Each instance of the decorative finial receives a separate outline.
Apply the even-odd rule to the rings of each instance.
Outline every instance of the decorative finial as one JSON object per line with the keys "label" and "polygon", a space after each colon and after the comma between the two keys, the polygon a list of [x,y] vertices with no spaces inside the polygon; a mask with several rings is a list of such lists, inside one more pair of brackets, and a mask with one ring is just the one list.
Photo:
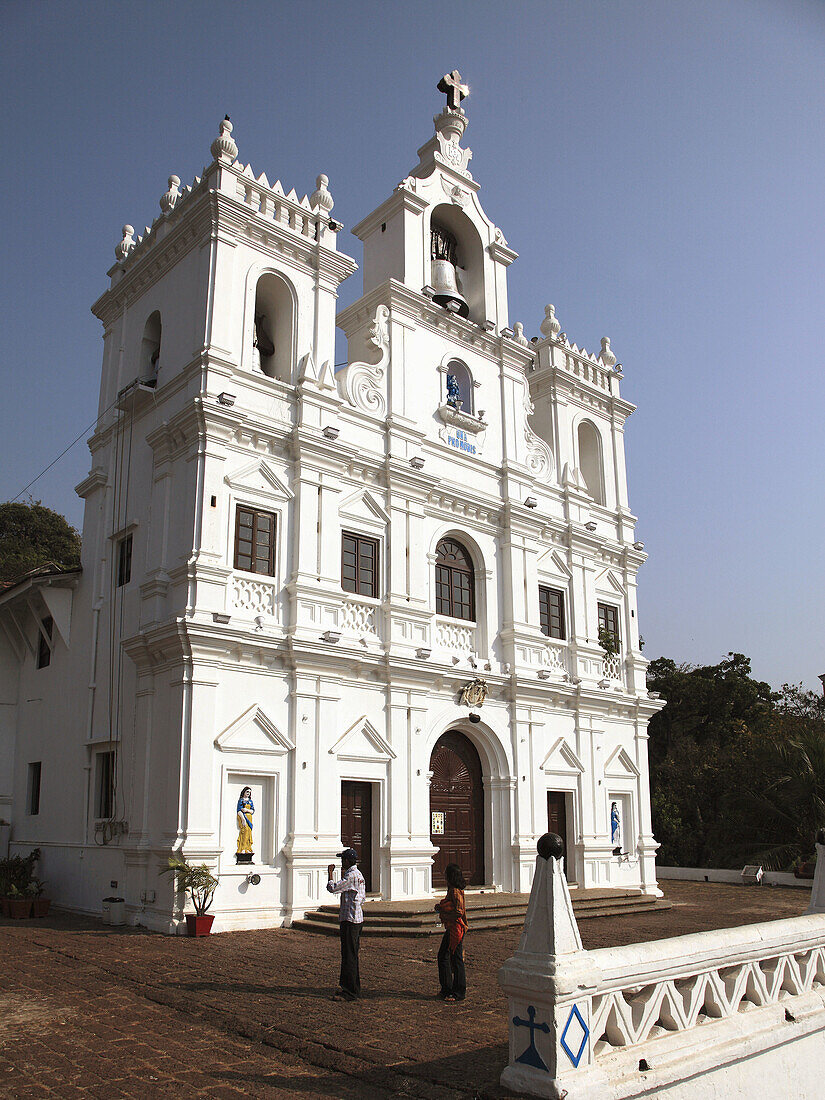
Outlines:
{"label": "decorative finial", "polygon": [[211,146],[211,152],[215,160],[223,160],[231,164],[237,158],[238,152],[238,148],[231,136],[233,128],[228,114],[220,124],[220,132],[219,137],[214,140]]}
{"label": "decorative finial", "polygon": [[520,322],[514,322],[514,334],[513,338],[515,342],[526,347],[528,344],[528,340],[523,333],[523,324]]}
{"label": "decorative finial", "polygon": [[316,189],[310,198],[310,204],[313,208],[318,207],[327,214],[331,211],[334,205],[334,200],[328,189],[329,178],[324,173],[317,175],[316,182]]}
{"label": "decorative finial", "polygon": [[126,223],[122,229],[122,239],[116,247],[115,252],[116,259],[121,262],[126,259],[135,246],[135,242],[133,238],[134,227]]}
{"label": "decorative finial", "polygon": [[601,341],[601,352],[599,357],[604,366],[611,368],[616,365],[617,360],[615,355],[612,351],[610,345],[610,338],[604,336]]}
{"label": "decorative finial", "polygon": [[554,305],[550,304],[545,307],[545,317],[540,326],[540,330],[545,337],[556,337],[560,331],[561,325],[555,315]]}
{"label": "decorative finial", "polygon": [[181,181],[179,177],[173,174],[168,177],[168,182],[169,190],[162,195],[159,201],[159,204],[163,213],[168,213],[173,210],[177,201],[180,196],[179,187]]}
{"label": "decorative finial", "polygon": [[438,90],[447,95],[447,105],[448,109],[457,111],[461,110],[461,101],[469,95],[469,87],[461,82],[460,72],[456,69],[444,75],[439,82],[437,86]]}

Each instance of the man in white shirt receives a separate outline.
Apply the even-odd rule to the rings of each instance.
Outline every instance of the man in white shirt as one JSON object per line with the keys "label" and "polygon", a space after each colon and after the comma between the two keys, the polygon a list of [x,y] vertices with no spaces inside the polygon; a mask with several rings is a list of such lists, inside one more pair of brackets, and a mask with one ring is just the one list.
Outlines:
{"label": "man in white shirt", "polygon": [[342,878],[336,881],[334,877],[335,865],[329,864],[327,890],[340,895],[339,924],[341,951],[340,988],[332,999],[351,1001],[357,999],[360,992],[359,955],[360,937],[363,920],[362,903],[365,896],[365,881],[357,865],[357,852],[351,848],[347,848],[337,855],[342,860]]}

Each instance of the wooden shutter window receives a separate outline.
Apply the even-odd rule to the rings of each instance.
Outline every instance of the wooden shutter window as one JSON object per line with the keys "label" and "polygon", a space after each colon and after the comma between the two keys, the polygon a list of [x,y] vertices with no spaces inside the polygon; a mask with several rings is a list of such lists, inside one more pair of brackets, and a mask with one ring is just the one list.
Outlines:
{"label": "wooden shutter window", "polygon": [[607,632],[612,635],[617,649],[620,649],[619,619],[618,614],[618,608],[612,605],[600,603],[598,605],[598,621],[599,629]]}
{"label": "wooden shutter window", "polygon": [[364,596],[377,598],[379,594],[378,575],[379,548],[378,540],[344,531],[342,535],[342,557],[341,578],[342,588],[346,591]]}
{"label": "wooden shutter window", "polygon": [[542,633],[551,638],[562,640],[566,639],[564,596],[563,591],[545,586],[539,586],[539,595],[540,626]]}
{"label": "wooden shutter window", "polygon": [[443,615],[475,622],[474,581],[474,570],[469,554],[461,544],[451,539],[444,539],[439,542],[436,552],[436,613]]}
{"label": "wooden shutter window", "polygon": [[247,507],[238,504],[236,513],[235,547],[234,568],[241,570],[270,576],[274,576],[276,518],[274,514]]}

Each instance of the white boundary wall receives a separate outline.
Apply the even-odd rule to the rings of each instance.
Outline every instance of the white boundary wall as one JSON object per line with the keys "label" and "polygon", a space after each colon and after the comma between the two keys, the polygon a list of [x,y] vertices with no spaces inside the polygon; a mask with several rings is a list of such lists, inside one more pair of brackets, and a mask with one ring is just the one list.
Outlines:
{"label": "white boundary wall", "polygon": [[[742,870],[722,869],[671,867],[657,865],[656,870],[658,879],[667,880],[711,882],[742,884]],[[790,873],[764,871],[762,879],[762,885],[795,887],[811,890],[811,880],[797,877]]]}
{"label": "white boundary wall", "polygon": [[825,844],[817,844],[818,859],[811,906],[802,917],[588,952],[583,951],[560,859],[538,857],[525,926],[517,952],[499,970],[499,981],[508,997],[510,1025],[510,1058],[501,1083],[514,1090],[561,1100],[617,1100],[664,1096],[671,1100],[736,1099],[765,1094],[777,1100],[819,1100],[825,1093]]}

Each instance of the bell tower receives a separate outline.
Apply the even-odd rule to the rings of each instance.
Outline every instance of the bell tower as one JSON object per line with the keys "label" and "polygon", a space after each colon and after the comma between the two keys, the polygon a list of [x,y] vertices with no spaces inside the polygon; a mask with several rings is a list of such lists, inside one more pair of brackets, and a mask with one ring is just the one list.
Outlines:
{"label": "bell tower", "polygon": [[434,119],[435,134],[418,152],[419,162],[395,189],[391,197],[352,230],[364,245],[364,295],[389,280],[397,281],[454,314],[496,333],[508,326],[506,270],[516,257],[499,230],[485,214],[478,199],[479,186],[468,169],[473,151],[460,145],[469,121],[460,103],[469,94],[457,70],[443,76],[437,88],[448,96],[446,105]]}

